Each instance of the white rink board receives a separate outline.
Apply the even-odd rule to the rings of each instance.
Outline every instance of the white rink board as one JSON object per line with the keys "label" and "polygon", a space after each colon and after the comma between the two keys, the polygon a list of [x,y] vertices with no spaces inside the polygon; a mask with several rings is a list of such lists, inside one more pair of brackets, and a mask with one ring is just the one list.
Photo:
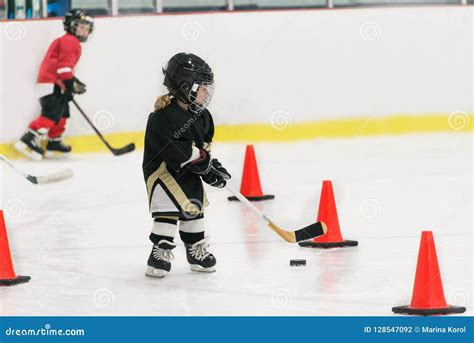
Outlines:
{"label": "white rink board", "polygon": [[[145,278],[144,273],[151,244],[148,240],[151,224],[147,209],[146,191],[141,171],[141,152],[136,152],[119,158],[108,155],[77,155],[67,162],[36,163],[17,161],[18,166],[33,173],[41,174],[67,167],[74,169],[75,177],[67,182],[35,187],[2,166],[1,193],[17,275],[31,275],[29,284],[0,288],[0,315],[17,315],[391,315],[391,306],[409,304],[412,290],[421,230],[433,230],[446,297],[449,303],[468,307],[467,315],[473,315],[473,260],[472,134],[434,134],[340,140],[319,140],[289,144],[257,144],[256,149],[264,191],[276,195],[276,200],[259,203],[258,207],[285,228],[300,228],[315,220],[322,179],[333,179],[341,226],[345,238],[359,240],[359,247],[333,250],[315,250],[300,248],[282,241],[241,204],[227,201],[227,191],[207,188],[211,205],[206,214],[207,232],[211,237],[211,248],[218,261],[216,273],[206,275],[190,273],[182,244],[176,248],[172,271],[164,280]],[[234,144],[215,144],[214,152],[235,177],[233,184],[238,186],[245,146]],[[289,259],[307,258],[307,267],[289,267]]]}
{"label": "white rink board", "polygon": [[[161,69],[173,54],[183,51],[196,52],[209,62],[216,74],[216,90],[211,107],[217,124],[270,123],[273,112],[287,111],[295,122],[365,116],[382,116],[401,113],[416,114],[450,113],[456,111],[472,112],[472,55],[467,47],[472,46],[472,6],[437,7],[291,11],[172,15],[111,18],[98,18],[93,36],[83,47],[83,54],[76,75],[88,85],[88,93],[77,99],[91,117],[105,110],[114,120],[108,131],[142,131],[157,95],[163,93]],[[18,138],[30,120],[39,114],[39,103],[35,100],[34,86],[40,62],[50,42],[62,33],[62,23],[58,20],[0,23],[1,70],[0,115],[2,124],[0,142],[8,142]],[[90,129],[74,110],[68,134],[91,134]]]}

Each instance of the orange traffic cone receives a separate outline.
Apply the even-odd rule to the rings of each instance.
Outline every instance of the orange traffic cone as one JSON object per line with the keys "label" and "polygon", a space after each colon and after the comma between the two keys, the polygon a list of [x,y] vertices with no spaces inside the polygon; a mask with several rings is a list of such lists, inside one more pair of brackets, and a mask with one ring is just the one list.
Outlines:
{"label": "orange traffic cone", "polygon": [[423,231],[421,237],[415,280],[411,303],[410,305],[394,307],[391,309],[395,313],[402,313],[420,315],[434,315],[454,313],[462,313],[466,311],[466,307],[452,306],[447,304],[445,298],[437,257],[433,235],[431,231]]}
{"label": "orange traffic cone", "polygon": [[[253,145],[247,145],[246,150],[245,159],[243,169],[243,174],[242,178],[240,191],[248,200],[252,201],[256,201],[274,199],[274,195],[264,195],[261,187],[259,174]],[[230,200],[239,200],[234,196],[232,196],[227,198]]]}
{"label": "orange traffic cone", "polygon": [[25,282],[28,282],[31,278],[28,276],[17,276],[14,270],[10,252],[9,245],[4,218],[3,212],[4,211],[0,210],[0,285],[9,286]]}
{"label": "orange traffic cone", "polygon": [[342,237],[338,219],[336,204],[332,184],[332,182],[328,180],[323,181],[319,207],[317,221],[326,223],[328,230],[325,235],[317,237],[310,241],[299,242],[299,245],[303,247],[324,248],[328,248],[352,246],[357,246],[359,242],[350,240],[344,240]]}

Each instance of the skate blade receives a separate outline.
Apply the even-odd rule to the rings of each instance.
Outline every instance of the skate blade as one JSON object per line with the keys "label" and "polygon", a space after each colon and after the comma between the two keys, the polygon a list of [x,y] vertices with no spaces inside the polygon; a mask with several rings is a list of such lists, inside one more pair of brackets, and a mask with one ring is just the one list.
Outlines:
{"label": "skate blade", "polygon": [[164,270],[155,268],[148,266],[145,275],[148,276],[152,277],[163,278],[168,272]]}
{"label": "skate blade", "polygon": [[190,266],[190,270],[195,272],[199,272],[210,273],[217,271],[216,270],[215,266],[210,267],[206,268],[196,264],[191,264]]}
{"label": "skate blade", "polygon": [[44,157],[50,159],[64,159],[69,158],[71,153],[65,153],[53,151],[46,151]]}
{"label": "skate blade", "polygon": [[40,154],[30,149],[26,144],[21,141],[19,141],[15,143],[14,148],[16,150],[23,155],[33,160],[39,161],[43,159],[43,156]]}

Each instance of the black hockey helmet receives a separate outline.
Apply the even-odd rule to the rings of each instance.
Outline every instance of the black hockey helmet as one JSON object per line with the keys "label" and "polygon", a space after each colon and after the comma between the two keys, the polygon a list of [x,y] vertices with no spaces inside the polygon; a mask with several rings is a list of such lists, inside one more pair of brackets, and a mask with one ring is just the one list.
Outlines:
{"label": "black hockey helmet", "polygon": [[[165,76],[163,84],[167,87],[173,96],[189,105],[190,110],[196,113],[205,109],[208,105],[212,96],[214,85],[214,75],[209,65],[202,59],[196,55],[189,53],[178,53],[171,58],[163,70]],[[197,103],[197,94],[200,86],[205,87],[207,91],[207,98],[203,101]]]}
{"label": "black hockey helmet", "polygon": [[69,33],[77,37],[81,42],[84,42],[88,39],[81,36],[77,36],[75,31],[79,24],[88,24],[90,28],[89,33],[90,35],[93,31],[94,27],[94,20],[92,16],[86,11],[82,9],[72,9],[67,12],[63,20],[64,30]]}

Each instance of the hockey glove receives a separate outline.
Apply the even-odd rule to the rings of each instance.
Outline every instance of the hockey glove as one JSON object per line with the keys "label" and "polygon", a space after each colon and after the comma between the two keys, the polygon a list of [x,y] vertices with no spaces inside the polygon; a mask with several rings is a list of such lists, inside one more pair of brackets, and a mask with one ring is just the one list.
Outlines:
{"label": "hockey glove", "polygon": [[231,175],[222,165],[218,160],[214,158],[211,162],[212,167],[226,180],[230,180],[231,179]]}
{"label": "hockey glove", "polygon": [[224,176],[213,166],[212,162],[214,161],[210,156],[208,152],[200,148],[200,157],[186,165],[188,170],[196,174],[201,175],[203,181],[210,185],[214,187],[221,188],[225,186],[226,182]]}
{"label": "hockey glove", "polygon": [[86,92],[87,91],[86,86],[86,84],[85,84],[75,77],[73,79],[73,93],[78,94],[82,94]]}
{"label": "hockey glove", "polygon": [[86,92],[86,85],[74,77],[74,78],[68,80],[64,80],[63,82],[65,87],[63,91],[63,95],[67,101],[69,101],[73,99],[74,94],[82,94]]}
{"label": "hockey glove", "polygon": [[74,79],[70,79],[68,80],[64,80],[63,83],[64,83],[63,96],[64,97],[66,101],[70,101],[73,99],[74,87]]}
{"label": "hockey glove", "polygon": [[196,174],[203,175],[207,174],[210,170],[212,165],[211,164],[211,158],[208,152],[202,149],[200,149],[200,154],[199,158],[187,164],[186,167],[188,170]]}
{"label": "hockey glove", "polygon": [[222,188],[226,186],[226,180],[222,175],[222,174],[212,167],[208,173],[204,175],[202,175],[202,180],[211,186],[218,188]]}

